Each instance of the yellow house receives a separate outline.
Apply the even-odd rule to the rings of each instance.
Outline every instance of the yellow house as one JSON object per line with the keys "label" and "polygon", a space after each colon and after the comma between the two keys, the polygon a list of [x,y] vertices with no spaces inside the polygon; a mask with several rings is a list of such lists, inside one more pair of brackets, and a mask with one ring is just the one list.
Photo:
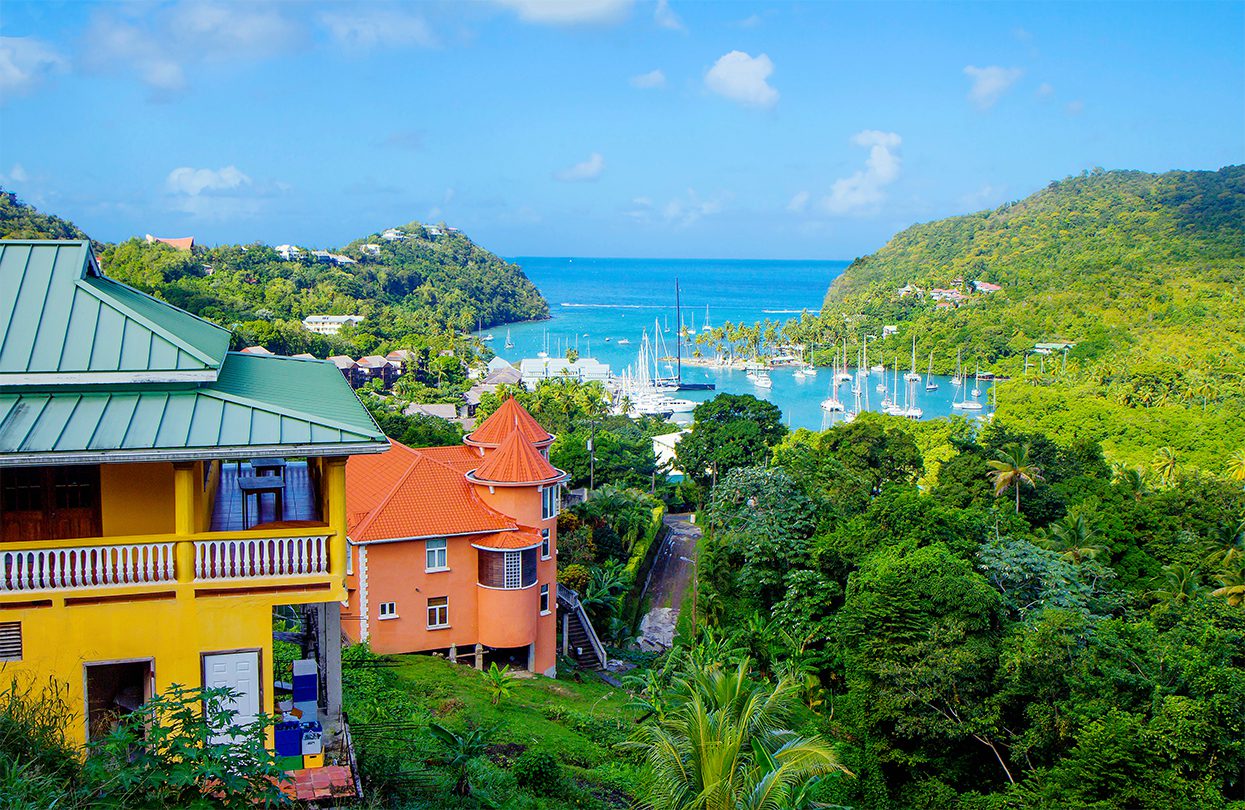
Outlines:
{"label": "yellow house", "polygon": [[79,742],[104,731],[122,714],[172,684],[233,687],[240,719],[274,711],[273,616],[279,607],[319,668],[319,710],[329,732],[340,716],[340,616],[346,562],[345,463],[350,454],[384,451],[389,446],[336,367],[326,362],[228,352],[229,332],[102,275],[86,241],[0,241],[0,680],[59,681],[78,713],[69,732]]}

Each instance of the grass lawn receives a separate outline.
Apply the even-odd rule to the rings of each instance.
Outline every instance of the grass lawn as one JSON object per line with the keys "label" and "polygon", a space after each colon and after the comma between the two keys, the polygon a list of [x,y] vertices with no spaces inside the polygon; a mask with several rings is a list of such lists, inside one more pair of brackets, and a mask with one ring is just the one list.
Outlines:
{"label": "grass lawn", "polygon": [[[365,719],[356,738],[365,760],[370,749],[377,758],[371,769],[363,762],[365,774],[379,766],[411,774],[393,807],[477,807],[476,800],[458,800],[449,793],[456,775],[439,763],[443,751],[427,730],[427,722],[437,722],[460,734],[475,727],[488,728],[489,754],[471,764],[471,782],[490,804],[506,808],[629,807],[629,791],[642,777],[632,755],[625,756],[613,747],[634,730],[637,712],[627,707],[628,695],[585,672],[581,683],[569,678],[517,677],[511,682],[510,694],[494,706],[482,674],[468,666],[429,656],[405,655],[385,658],[391,665],[372,671],[358,689],[383,695],[364,711],[360,705],[351,715],[352,728],[358,716]],[[549,789],[544,778],[521,784],[522,767],[514,767],[527,751],[548,753],[561,767],[560,787]],[[386,716],[397,715],[404,725],[397,732],[385,731]],[[347,704],[360,700],[347,683]]]}

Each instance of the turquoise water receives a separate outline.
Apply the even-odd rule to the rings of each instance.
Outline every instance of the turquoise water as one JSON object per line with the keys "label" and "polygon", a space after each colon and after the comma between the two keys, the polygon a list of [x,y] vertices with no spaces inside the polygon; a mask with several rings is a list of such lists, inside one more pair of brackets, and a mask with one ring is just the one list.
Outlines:
{"label": "turquoise water", "polygon": [[[829,284],[849,263],[842,261],[781,261],[569,258],[563,257],[518,257],[516,261],[549,301],[551,320],[493,328],[492,350],[514,364],[541,351],[547,336],[550,356],[562,356],[569,346],[610,365],[616,375],[635,362],[644,329],[652,338],[656,321],[673,355],[677,321],[674,297],[675,278],[679,283],[684,323],[700,330],[707,314],[712,325],[796,318],[804,309],[816,314]],[[791,369],[771,371],[772,389],[754,387],[742,370],[683,366],[685,382],[714,382],[717,391],[683,391],[678,397],[701,401],[719,392],[752,394],[779,405],[789,426],[823,429],[831,418],[820,409],[820,402],[827,397],[832,380],[829,368],[820,368],[815,377],[797,378]],[[935,377],[939,390],[926,393],[923,382],[916,384],[918,403],[929,419],[954,413],[950,403],[958,391],[947,377]],[[901,363],[910,364],[911,347],[889,339],[875,352],[871,344],[870,363],[880,362],[883,353],[889,366],[898,355]],[[870,409],[880,411],[882,374],[872,373],[867,387]],[[854,405],[850,382],[839,385],[838,396],[849,409]],[[922,372],[929,355],[921,355],[918,341],[918,367]],[[989,402],[988,383],[983,381],[981,403]],[[508,330],[515,348],[503,348]],[[625,337],[631,345],[618,345]],[[989,404],[978,414],[988,414]],[[901,365],[899,386],[903,386]]]}

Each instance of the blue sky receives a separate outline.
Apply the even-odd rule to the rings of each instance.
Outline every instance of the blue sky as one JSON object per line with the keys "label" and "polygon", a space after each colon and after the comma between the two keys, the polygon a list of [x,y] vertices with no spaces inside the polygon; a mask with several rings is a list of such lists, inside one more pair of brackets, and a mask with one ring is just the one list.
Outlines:
{"label": "blue sky", "polygon": [[259,241],[329,247],[407,220],[446,221],[500,254],[843,259],[867,253],[910,223],[995,206],[1087,168],[1212,169],[1245,160],[1245,3],[720,3],[545,0],[457,3],[5,2],[0,35],[0,183],[29,202],[72,219],[98,239],[117,240],[148,232],[215,243]]}

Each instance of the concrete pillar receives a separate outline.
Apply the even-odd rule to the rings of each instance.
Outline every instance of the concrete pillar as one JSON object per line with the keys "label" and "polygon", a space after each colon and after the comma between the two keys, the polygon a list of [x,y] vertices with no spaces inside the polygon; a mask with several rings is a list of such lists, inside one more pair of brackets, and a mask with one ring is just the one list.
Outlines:
{"label": "concrete pillar", "polygon": [[563,611],[562,616],[562,655],[567,656],[569,649],[569,613]]}
{"label": "concrete pillar", "polygon": [[530,672],[535,672],[535,644],[533,641],[528,647],[527,670]]}
{"label": "concrete pillar", "polygon": [[320,652],[320,662],[325,691],[325,711],[328,722],[325,727],[326,743],[340,729],[342,708],[342,675],[341,652],[342,641],[341,624],[341,605],[337,602],[329,602],[317,606],[320,614],[318,648]]}
{"label": "concrete pillar", "polygon": [[476,670],[483,671],[484,648],[482,644],[477,643],[475,646],[475,660],[474,665]]}
{"label": "concrete pillar", "polygon": [[453,663],[457,663],[457,645],[450,645],[448,657],[449,661]]}
{"label": "concrete pillar", "polygon": [[175,548],[175,573],[177,581],[181,583],[194,582],[194,545],[190,537],[196,530],[195,502],[196,498],[196,466],[194,462],[178,462],[174,465],[174,531],[177,536],[177,542]]}

